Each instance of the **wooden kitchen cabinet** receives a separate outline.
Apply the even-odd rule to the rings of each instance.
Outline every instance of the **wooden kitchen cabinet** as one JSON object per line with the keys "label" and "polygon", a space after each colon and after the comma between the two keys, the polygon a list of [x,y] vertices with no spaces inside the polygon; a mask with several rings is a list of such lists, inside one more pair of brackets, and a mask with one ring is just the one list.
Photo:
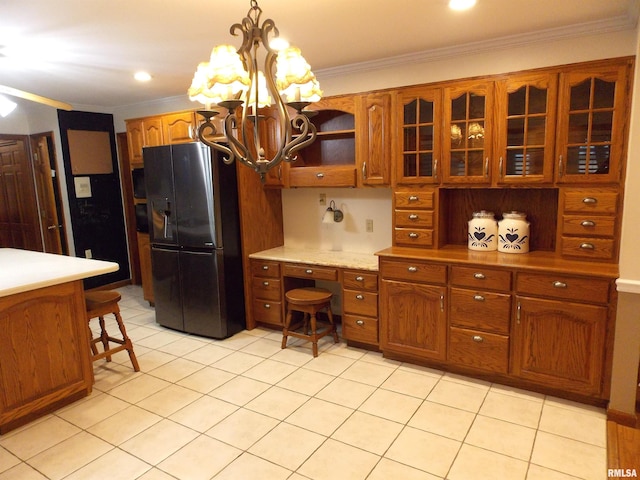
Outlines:
{"label": "wooden kitchen cabinet", "polygon": [[497,185],[528,185],[549,184],[553,183],[554,149],[558,77],[556,73],[527,73],[518,75],[511,75],[504,79],[496,82],[495,106],[496,120],[496,141],[497,147],[492,164],[493,176]]}
{"label": "wooden kitchen cabinet", "polygon": [[176,144],[197,141],[196,116],[195,112],[191,111],[187,111],[161,116],[161,122],[163,130],[163,144]]}
{"label": "wooden kitchen cabinet", "polygon": [[629,117],[629,79],[633,61],[629,59],[620,59],[593,63],[569,69],[560,74],[556,151],[557,163],[555,180],[559,184],[586,183],[590,184],[617,183],[622,179]]}
{"label": "wooden kitchen cabinet", "polygon": [[392,95],[388,92],[380,92],[359,96],[358,101],[356,119],[356,143],[359,150],[357,158],[358,186],[390,186],[392,143]]}
{"label": "wooden kitchen cabinet", "polygon": [[283,292],[280,274],[280,264],[276,262],[252,259],[250,262],[251,268],[251,278],[253,298],[253,318],[257,322],[273,325],[282,326],[284,318],[283,301]]}
{"label": "wooden kitchen cabinet", "polygon": [[446,300],[446,266],[429,264],[418,260],[404,259],[380,259],[381,286],[380,291],[380,345],[382,352],[406,355],[415,358],[442,361],[446,360],[447,331]]}
{"label": "wooden kitchen cabinet", "polygon": [[426,248],[433,247],[437,236],[437,212],[436,193],[434,189],[427,188],[421,189],[414,188],[410,189],[399,189],[393,193],[393,244],[400,246],[410,246]]}
{"label": "wooden kitchen cabinet", "polygon": [[430,87],[412,87],[398,90],[396,94],[396,117],[395,138],[396,145],[394,158],[395,166],[395,177],[394,184],[399,185],[426,184],[436,184],[440,182],[439,163],[441,157],[442,115],[442,89]]}
{"label": "wooden kitchen cabinet", "polygon": [[342,310],[342,335],[345,340],[374,346],[378,346],[378,274],[367,271],[344,270],[343,274],[342,289],[342,299],[343,303]]}
{"label": "wooden kitchen cabinet", "polygon": [[141,279],[143,291],[143,298],[153,305],[154,299],[152,269],[151,252],[150,237],[148,233],[137,232],[136,236],[138,244],[138,250],[140,258]]}

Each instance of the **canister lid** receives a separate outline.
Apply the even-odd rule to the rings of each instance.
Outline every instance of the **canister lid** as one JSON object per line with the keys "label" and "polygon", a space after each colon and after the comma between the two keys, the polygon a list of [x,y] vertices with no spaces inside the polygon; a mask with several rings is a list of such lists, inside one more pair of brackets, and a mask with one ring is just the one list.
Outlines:
{"label": "canister lid", "polygon": [[526,213],[514,211],[510,211],[512,212],[504,212],[503,214],[503,218],[510,219],[522,219],[522,220],[526,219]]}
{"label": "canister lid", "polygon": [[495,217],[494,212],[487,211],[483,210],[480,211],[474,212],[473,213],[473,218],[488,218],[492,219]]}

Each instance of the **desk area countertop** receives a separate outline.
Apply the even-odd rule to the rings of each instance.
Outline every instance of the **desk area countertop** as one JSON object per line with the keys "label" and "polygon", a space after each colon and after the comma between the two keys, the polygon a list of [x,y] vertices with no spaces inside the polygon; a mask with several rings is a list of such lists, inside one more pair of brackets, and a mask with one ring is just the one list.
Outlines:
{"label": "desk area countertop", "polygon": [[375,254],[371,254],[352,252],[294,248],[283,246],[270,249],[250,254],[249,257],[251,258],[284,262],[303,263],[312,265],[329,266],[352,269],[363,270],[378,271],[378,258]]}
{"label": "desk area countertop", "polygon": [[118,263],[92,259],[88,259],[24,250],[8,248],[0,248],[0,297],[6,296],[50,286],[117,271],[119,267]]}

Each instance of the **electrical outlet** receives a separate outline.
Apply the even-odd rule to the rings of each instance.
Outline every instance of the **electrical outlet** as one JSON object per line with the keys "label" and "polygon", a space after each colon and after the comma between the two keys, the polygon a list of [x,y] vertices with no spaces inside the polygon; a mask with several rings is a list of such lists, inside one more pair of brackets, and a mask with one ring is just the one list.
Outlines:
{"label": "electrical outlet", "polygon": [[371,219],[366,219],[366,232],[370,233],[373,232],[373,220]]}
{"label": "electrical outlet", "polygon": [[324,206],[326,205],[326,194],[322,193],[320,193],[319,196],[319,205]]}
{"label": "electrical outlet", "polygon": [[85,258],[90,259],[92,258],[92,253],[91,249],[86,249],[84,253],[85,253]]}

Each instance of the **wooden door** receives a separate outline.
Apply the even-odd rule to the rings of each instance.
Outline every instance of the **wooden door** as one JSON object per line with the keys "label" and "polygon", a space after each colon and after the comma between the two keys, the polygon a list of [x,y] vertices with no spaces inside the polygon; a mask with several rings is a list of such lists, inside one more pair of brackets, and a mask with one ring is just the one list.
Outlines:
{"label": "wooden door", "polygon": [[390,182],[390,167],[392,146],[391,135],[392,131],[391,126],[391,93],[375,93],[373,94],[363,95],[360,99],[359,113],[356,117],[357,127],[357,142],[360,152],[357,156],[359,161],[359,176],[361,185],[368,186],[388,186]]}
{"label": "wooden door", "polygon": [[43,246],[38,215],[35,186],[34,187],[32,166],[29,157],[29,146],[26,136],[6,135],[0,135],[0,247],[7,247],[41,251]]}
{"label": "wooden door", "polygon": [[512,373],[517,376],[553,388],[589,395],[598,395],[601,391],[603,360],[607,319],[607,307],[524,297],[516,297],[516,318],[512,334]]}
{"label": "wooden door", "polygon": [[380,343],[381,349],[414,356],[444,361],[446,357],[446,328],[445,287],[396,281],[384,280],[381,282]]}

